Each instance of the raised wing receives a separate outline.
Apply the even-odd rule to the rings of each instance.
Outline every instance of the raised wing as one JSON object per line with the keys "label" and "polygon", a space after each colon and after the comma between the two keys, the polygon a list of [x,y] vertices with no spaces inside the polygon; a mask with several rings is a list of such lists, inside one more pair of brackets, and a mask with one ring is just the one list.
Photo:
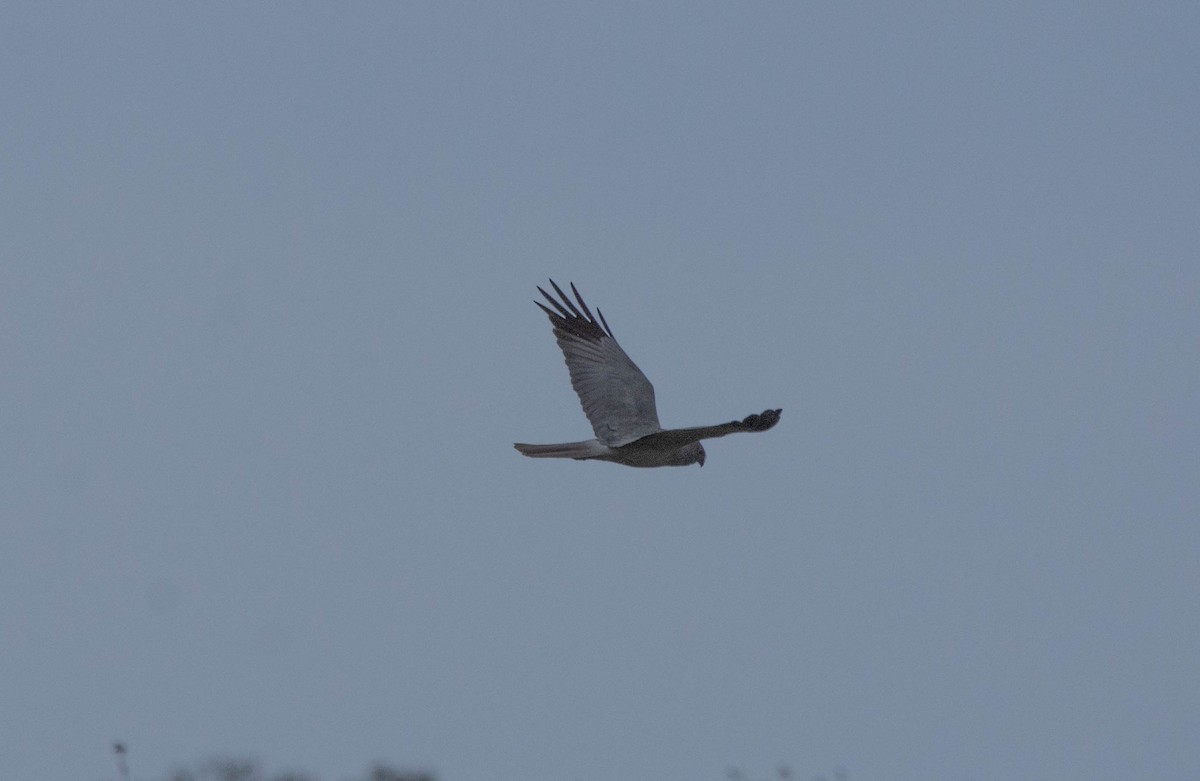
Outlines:
{"label": "raised wing", "polygon": [[769,409],[760,414],[752,414],[740,421],[734,421],[713,426],[666,430],[657,432],[642,439],[638,444],[653,448],[680,447],[700,440],[722,437],[731,433],[746,432],[759,432],[768,430],[777,424],[781,417],[781,409]]}
{"label": "raised wing", "polygon": [[572,283],[571,288],[578,306],[550,279],[561,303],[539,286],[538,289],[554,309],[535,302],[550,317],[557,342],[563,352],[573,386],[597,438],[610,447],[617,447],[660,431],[653,385],[620,347],[599,310],[599,322],[592,314]]}

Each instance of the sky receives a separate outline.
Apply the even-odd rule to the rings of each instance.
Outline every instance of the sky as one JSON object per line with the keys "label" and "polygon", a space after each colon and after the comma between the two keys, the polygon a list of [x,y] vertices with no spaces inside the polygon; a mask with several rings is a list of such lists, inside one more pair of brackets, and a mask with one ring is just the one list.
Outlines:
{"label": "sky", "polygon": [[[0,753],[7,778],[113,780],[112,742],[124,741],[134,781],[151,781],[208,756],[238,756],[339,781],[375,762],[433,770],[441,781],[671,779],[769,778],[784,763],[801,779],[1200,779],[1200,298],[1200,9],[1193,3],[62,3],[13,3],[0,12],[0,460]],[[772,431],[711,441],[705,468],[651,469],[521,458],[510,445],[591,437],[534,289],[550,278],[575,284],[654,383],[664,426],[712,425],[778,406],[784,417]]]}

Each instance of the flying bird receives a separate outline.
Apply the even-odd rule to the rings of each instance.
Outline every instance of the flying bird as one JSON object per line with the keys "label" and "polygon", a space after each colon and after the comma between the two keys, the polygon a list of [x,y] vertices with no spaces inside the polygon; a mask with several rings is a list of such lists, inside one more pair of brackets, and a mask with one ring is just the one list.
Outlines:
{"label": "flying bird", "polygon": [[768,409],[740,420],[711,426],[680,429],[663,429],[658,421],[653,385],[618,344],[602,313],[597,308],[597,321],[572,282],[573,302],[551,278],[550,283],[558,296],[558,300],[539,286],[538,290],[554,309],[534,301],[549,317],[558,344],[564,355],[572,384],[595,434],[595,439],[557,444],[513,444],[520,453],[533,458],[571,458],[577,460],[599,460],[640,467],[704,465],[706,456],[700,440],[720,437],[737,432],[760,432],[772,428],[781,418],[781,409]]}

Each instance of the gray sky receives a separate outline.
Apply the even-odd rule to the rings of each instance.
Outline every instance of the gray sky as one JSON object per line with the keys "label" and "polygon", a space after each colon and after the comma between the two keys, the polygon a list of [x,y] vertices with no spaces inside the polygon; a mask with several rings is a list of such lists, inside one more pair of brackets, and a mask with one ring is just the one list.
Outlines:
{"label": "gray sky", "polygon": [[[137,781],[213,754],[246,754],[336,780],[376,760],[434,768],[444,781],[722,779],[730,766],[762,778],[784,761],[803,779],[844,767],[851,780],[1200,778],[1200,124],[1200,11],[1194,3],[829,4],[31,4],[6,8],[1,25],[0,508],[0,753],[7,778],[111,779],[111,741],[126,740]],[[533,286],[576,281],[655,384],[664,425],[714,424],[778,405],[785,417],[772,432],[711,442],[706,468],[646,470],[521,458],[510,445],[590,437]]]}

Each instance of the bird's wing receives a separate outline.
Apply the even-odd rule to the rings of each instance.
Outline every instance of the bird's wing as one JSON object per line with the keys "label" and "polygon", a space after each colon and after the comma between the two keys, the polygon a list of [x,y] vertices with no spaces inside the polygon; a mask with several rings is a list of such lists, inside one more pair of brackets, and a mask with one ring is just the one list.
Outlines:
{"label": "bird's wing", "polygon": [[665,430],[657,432],[642,439],[638,444],[658,449],[665,448],[669,445],[678,448],[699,440],[722,437],[732,433],[745,432],[759,432],[768,430],[779,422],[781,415],[781,409],[769,409],[760,414],[753,414],[740,421],[734,421],[713,426]]}
{"label": "bird's wing", "polygon": [[572,283],[571,288],[578,306],[554,282],[549,280],[562,303],[538,286],[540,292],[554,308],[535,302],[550,317],[557,342],[563,352],[573,386],[598,439],[610,447],[618,447],[660,430],[652,384],[620,347],[599,310],[599,322],[592,314]]}

